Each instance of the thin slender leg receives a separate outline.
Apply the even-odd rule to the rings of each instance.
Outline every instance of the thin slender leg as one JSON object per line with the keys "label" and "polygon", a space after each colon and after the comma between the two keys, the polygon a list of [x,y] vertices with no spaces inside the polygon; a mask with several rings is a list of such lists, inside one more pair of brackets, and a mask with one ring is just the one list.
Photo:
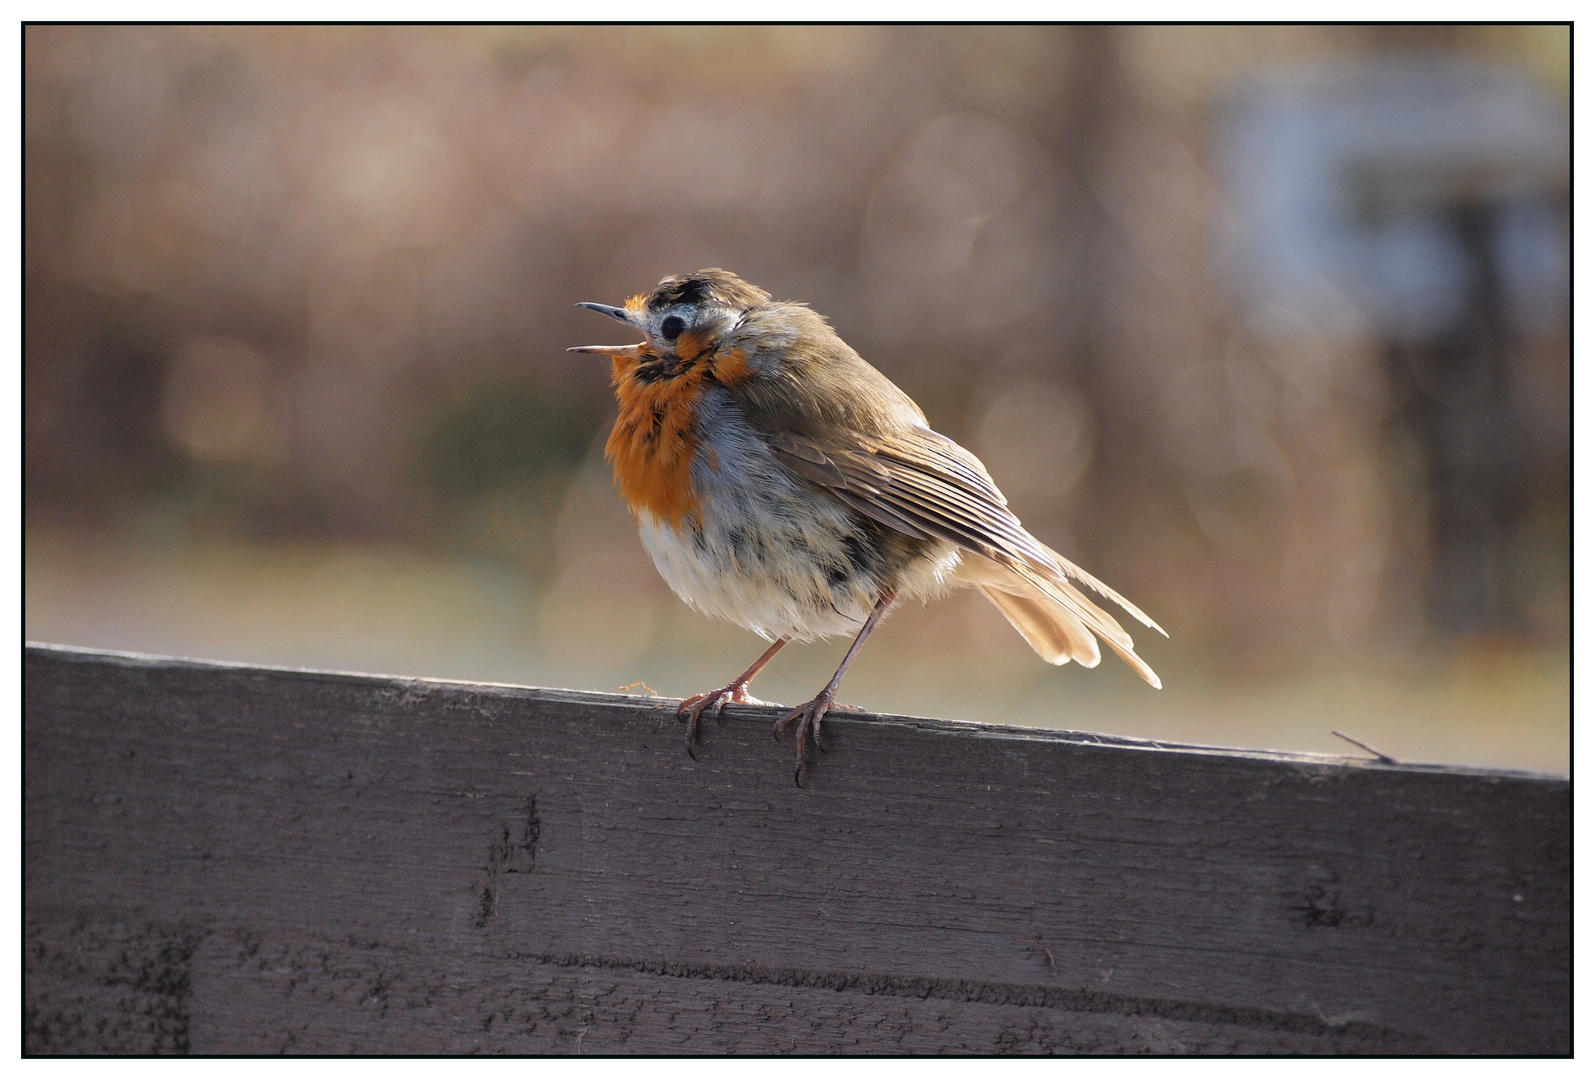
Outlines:
{"label": "thin slender leg", "polygon": [[782,648],[790,641],[790,637],[781,637],[774,642],[748,669],[725,687],[706,693],[695,695],[683,701],[676,715],[685,719],[688,726],[688,753],[695,759],[695,748],[697,744],[700,718],[704,711],[712,707],[714,717],[719,720],[727,701],[738,703],[768,704],[745,693],[747,686]]}
{"label": "thin slender leg", "polygon": [[871,614],[865,622],[832,678],[814,699],[789,713],[776,724],[773,733],[777,737],[796,720],[797,724],[796,741],[798,763],[794,781],[800,784],[802,772],[806,763],[808,744],[810,740],[823,751],[819,743],[820,725],[827,710],[832,707],[836,693],[845,674],[866,640],[894,601],[895,593],[887,592],[882,594]]}

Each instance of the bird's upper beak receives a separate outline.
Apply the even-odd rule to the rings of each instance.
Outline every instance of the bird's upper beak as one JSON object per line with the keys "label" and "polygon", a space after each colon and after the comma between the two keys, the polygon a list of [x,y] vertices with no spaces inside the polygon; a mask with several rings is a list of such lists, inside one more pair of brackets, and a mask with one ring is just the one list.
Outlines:
{"label": "bird's upper beak", "polygon": [[[576,306],[600,312],[637,329],[644,329],[639,318],[626,308],[591,302],[580,302]],[[638,357],[642,348],[647,342],[626,346],[594,345],[572,347],[566,350],[572,352]]]}

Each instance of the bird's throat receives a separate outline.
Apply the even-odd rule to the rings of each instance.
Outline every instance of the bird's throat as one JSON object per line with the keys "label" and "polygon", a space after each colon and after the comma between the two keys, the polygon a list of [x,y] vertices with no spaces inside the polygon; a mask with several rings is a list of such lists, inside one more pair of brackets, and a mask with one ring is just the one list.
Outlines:
{"label": "bird's throat", "polygon": [[613,466],[616,483],[634,515],[645,510],[656,518],[679,528],[689,516],[699,516],[699,501],[692,483],[692,464],[698,447],[696,404],[711,373],[705,365],[690,365],[674,376],[650,381],[637,378],[639,363],[635,358],[615,357],[613,379],[620,411],[606,444],[605,455]]}

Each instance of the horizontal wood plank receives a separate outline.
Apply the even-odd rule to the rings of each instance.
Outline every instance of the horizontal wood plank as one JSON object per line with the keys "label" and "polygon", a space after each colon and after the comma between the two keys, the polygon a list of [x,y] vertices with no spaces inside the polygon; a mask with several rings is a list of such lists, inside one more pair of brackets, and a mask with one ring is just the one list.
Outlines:
{"label": "horizontal wood plank", "polygon": [[771,742],[772,709],[734,706],[691,761],[670,700],[224,665],[30,645],[25,654],[25,1049],[33,1054],[123,1052],[1050,1052],[1565,1053],[1570,1051],[1570,783],[1557,777],[1163,745],[1082,734],[857,713],[828,719],[828,750],[801,789],[793,784],[790,741]]}

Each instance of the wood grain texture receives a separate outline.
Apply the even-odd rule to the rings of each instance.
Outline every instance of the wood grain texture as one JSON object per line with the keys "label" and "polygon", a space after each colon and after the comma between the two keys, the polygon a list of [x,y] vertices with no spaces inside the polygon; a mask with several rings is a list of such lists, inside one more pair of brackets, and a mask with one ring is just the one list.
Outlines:
{"label": "wood grain texture", "polygon": [[220,665],[30,646],[25,655],[25,1050],[31,1053],[168,1052],[1423,1052],[1570,1053],[1570,784],[1560,778],[1164,746],[1081,734],[857,714],[828,719],[829,749],[803,790],[792,785],[790,744],[771,743],[772,709],[733,707],[693,763],[667,700]]}

